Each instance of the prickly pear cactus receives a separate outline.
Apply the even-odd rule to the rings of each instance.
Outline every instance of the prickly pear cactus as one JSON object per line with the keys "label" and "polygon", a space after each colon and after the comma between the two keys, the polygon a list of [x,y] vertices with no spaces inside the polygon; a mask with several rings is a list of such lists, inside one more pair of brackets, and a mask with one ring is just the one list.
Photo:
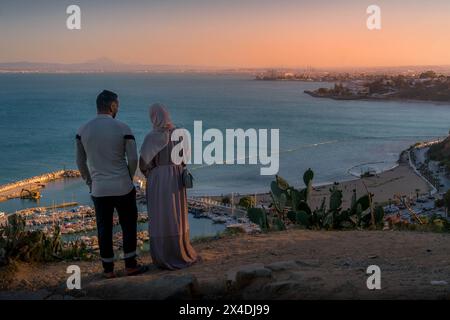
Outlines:
{"label": "prickly pear cactus", "polygon": [[285,190],[280,189],[276,181],[272,181],[271,186],[271,191],[275,196],[279,197],[284,191]]}
{"label": "prickly pear cactus", "polygon": [[295,189],[292,189],[290,192],[291,200],[293,209],[296,210],[300,210],[301,203],[306,201],[306,200],[302,193],[299,191]]}
{"label": "prickly pear cactus", "polygon": [[309,198],[311,194],[312,186],[312,181],[314,177],[314,173],[310,168],[304,173],[303,178],[303,180],[305,184],[306,187],[304,193],[305,201],[309,202]]}
{"label": "prickly pear cactus", "polygon": [[352,192],[351,207],[352,208],[354,208],[356,205],[356,189],[353,189]]}
{"label": "prickly pear cactus", "polygon": [[361,197],[360,197],[356,202],[354,206],[355,208],[356,209],[358,205],[360,206],[362,211],[363,211],[367,210],[370,206],[370,199],[369,195],[365,195]]}
{"label": "prickly pear cactus", "polygon": [[287,214],[287,217],[291,222],[292,223],[296,224],[294,223],[298,222],[296,220],[296,212],[291,210],[291,212],[290,210]]}
{"label": "prickly pear cactus", "polygon": [[277,175],[276,176],[276,182],[279,188],[284,191],[288,189],[290,186],[288,182],[284,179],[281,177]]}
{"label": "prickly pear cactus", "polygon": [[284,212],[286,206],[287,198],[285,193],[283,193],[278,197],[277,197],[272,193],[271,192],[273,202],[273,206],[274,205],[277,212],[282,213]]}
{"label": "prickly pear cactus", "polygon": [[342,204],[342,200],[343,194],[342,196],[342,191],[336,188],[338,187],[334,186],[330,189],[330,199],[329,204],[331,212],[332,211],[338,211],[340,208]]}
{"label": "prickly pear cactus", "polygon": [[274,218],[272,222],[273,226],[275,230],[280,231],[286,230],[286,227],[283,221],[279,218]]}
{"label": "prickly pear cactus", "polygon": [[268,229],[268,225],[267,216],[266,212],[263,209],[259,208],[249,208],[247,211],[247,215],[250,221],[258,225],[264,230]]}
{"label": "prickly pear cactus", "polygon": [[296,223],[304,226],[309,228],[311,225],[311,215],[304,211],[297,211],[296,214]]}
{"label": "prickly pear cactus", "polygon": [[310,167],[304,174],[303,176],[303,180],[306,186],[310,185],[311,184],[314,177],[314,172],[313,172]]}

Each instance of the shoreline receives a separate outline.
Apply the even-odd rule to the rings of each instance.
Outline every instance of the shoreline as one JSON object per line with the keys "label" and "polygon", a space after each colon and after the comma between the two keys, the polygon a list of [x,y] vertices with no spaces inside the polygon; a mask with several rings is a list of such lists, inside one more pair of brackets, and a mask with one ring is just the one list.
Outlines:
{"label": "shoreline", "polygon": [[347,96],[325,95],[321,95],[317,94],[312,91],[308,90],[304,90],[304,93],[314,98],[321,98],[334,100],[339,101],[366,101],[371,102],[375,101],[380,102],[394,102],[417,103],[431,103],[441,105],[450,105],[450,101],[432,100],[410,99],[406,99],[398,97],[380,97],[358,96]]}

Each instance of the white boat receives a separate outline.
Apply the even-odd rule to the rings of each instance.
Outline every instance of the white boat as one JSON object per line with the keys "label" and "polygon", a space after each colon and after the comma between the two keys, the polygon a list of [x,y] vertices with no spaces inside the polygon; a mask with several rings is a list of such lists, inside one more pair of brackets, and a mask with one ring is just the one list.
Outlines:
{"label": "white boat", "polygon": [[226,217],[221,216],[217,216],[212,218],[214,224],[215,223],[223,223],[221,224],[227,223],[229,219]]}
{"label": "white boat", "polygon": [[6,216],[6,213],[4,212],[0,212],[0,218],[2,218]]}

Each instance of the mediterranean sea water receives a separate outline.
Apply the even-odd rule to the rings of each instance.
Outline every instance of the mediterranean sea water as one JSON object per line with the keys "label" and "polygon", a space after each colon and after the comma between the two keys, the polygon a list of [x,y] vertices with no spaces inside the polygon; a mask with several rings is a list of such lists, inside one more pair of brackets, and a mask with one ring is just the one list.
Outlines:
{"label": "mediterranean sea water", "polygon": [[[156,101],[166,104],[176,125],[192,130],[194,120],[202,120],[204,130],[211,128],[225,129],[276,128],[280,130],[280,174],[293,184],[300,185],[303,171],[311,167],[315,173],[315,184],[350,179],[349,169],[363,163],[373,163],[376,168],[382,170],[392,167],[398,159],[399,153],[413,143],[447,135],[450,128],[450,105],[424,102],[403,102],[339,101],[309,97],[303,90],[333,85],[328,83],[273,81],[255,81],[250,74],[235,74],[231,75],[182,73],[184,74],[0,74],[0,184],[6,183],[64,168],[75,168],[74,141],[76,131],[79,126],[96,115],[95,96],[105,88],[119,93],[120,107],[118,118],[129,125],[133,131],[139,148],[145,135],[151,128],[148,113],[148,106]],[[217,165],[200,167],[191,165],[196,187],[188,192],[192,195],[209,194],[250,193],[267,191],[273,177],[260,175],[260,165]],[[82,204],[91,204],[86,187],[78,178],[50,183],[44,190],[40,205],[50,205],[64,201],[76,201]],[[18,199],[0,203],[0,210],[9,212],[36,204]]]}

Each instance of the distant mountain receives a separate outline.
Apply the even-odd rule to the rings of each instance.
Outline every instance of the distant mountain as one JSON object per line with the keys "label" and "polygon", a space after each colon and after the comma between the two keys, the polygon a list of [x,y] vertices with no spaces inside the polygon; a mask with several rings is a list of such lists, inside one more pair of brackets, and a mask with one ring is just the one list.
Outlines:
{"label": "distant mountain", "polygon": [[10,72],[19,73],[83,73],[114,72],[200,72],[223,71],[224,69],[209,67],[202,67],[182,65],[181,66],[165,65],[126,64],[113,61],[108,58],[102,57],[100,58],[80,63],[67,64],[59,63],[39,63],[24,61],[4,63],[0,63],[0,73]]}

